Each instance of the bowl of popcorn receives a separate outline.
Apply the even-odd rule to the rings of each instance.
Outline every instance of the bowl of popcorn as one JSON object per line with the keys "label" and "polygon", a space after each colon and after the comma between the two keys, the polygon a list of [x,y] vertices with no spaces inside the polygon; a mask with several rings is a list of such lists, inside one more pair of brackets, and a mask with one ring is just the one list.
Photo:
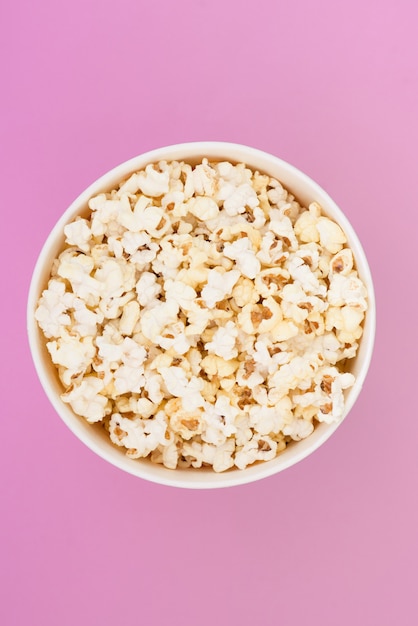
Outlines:
{"label": "bowl of popcorn", "polygon": [[296,168],[274,156],[247,146],[218,142],[200,142],[164,147],[131,159],[99,178],[70,205],[51,232],[35,266],[28,301],[28,335],[35,366],[44,390],[58,414],[80,440],[107,461],[136,476],[167,485],[195,488],[226,487],[250,482],[275,474],[307,457],[330,437],[351,409],[363,385],[372,355],[375,330],[375,309],[372,279],[364,251],[346,216],[320,186]]}

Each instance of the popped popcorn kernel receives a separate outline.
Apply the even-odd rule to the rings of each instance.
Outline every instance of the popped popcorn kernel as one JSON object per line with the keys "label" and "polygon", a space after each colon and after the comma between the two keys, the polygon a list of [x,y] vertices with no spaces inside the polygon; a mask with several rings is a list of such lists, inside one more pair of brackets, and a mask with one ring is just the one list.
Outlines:
{"label": "popped popcorn kernel", "polygon": [[309,437],[318,423],[335,424],[345,416],[345,393],[356,380],[346,369],[359,348],[369,298],[342,228],[325,214],[315,200],[305,209],[279,181],[242,163],[212,162],[205,158],[196,164],[160,161],[130,175],[113,189],[88,200],[89,215],[79,216],[64,227],[65,244],[53,264],[48,285],[39,298],[35,316],[63,388],[62,400],[89,423],[101,423],[107,430],[110,441],[132,459],[146,459],[170,469],[211,467],[217,473],[272,460],[290,444]]}

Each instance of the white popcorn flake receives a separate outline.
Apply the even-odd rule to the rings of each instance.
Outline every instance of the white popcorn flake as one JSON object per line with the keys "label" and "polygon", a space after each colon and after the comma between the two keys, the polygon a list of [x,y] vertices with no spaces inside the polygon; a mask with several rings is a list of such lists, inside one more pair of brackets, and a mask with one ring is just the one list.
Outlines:
{"label": "white popcorn flake", "polygon": [[[72,299],[73,316],[75,324],[73,326],[73,330],[82,337],[95,336],[97,331],[97,326],[103,322],[104,316],[100,311],[94,312],[88,308],[83,300],[74,296]],[[72,296],[73,294],[68,293],[67,296]]]}
{"label": "white popcorn flake", "polygon": [[125,253],[130,255],[134,255],[140,248],[144,248],[148,247],[151,243],[151,239],[148,233],[142,232],[132,232],[128,230],[123,233],[121,240],[121,244]]}
{"label": "white popcorn flake", "polygon": [[348,248],[344,248],[333,256],[330,262],[330,269],[329,271],[330,277],[334,274],[340,274],[344,276],[350,273],[353,268],[354,262],[352,251]]}
{"label": "white popcorn flake", "polygon": [[144,311],[140,316],[139,325],[144,336],[152,342],[160,335],[165,327],[176,322],[179,309],[179,305],[175,302],[168,301],[164,302],[160,302],[151,308]]}
{"label": "white popcorn flake", "polygon": [[147,456],[160,445],[164,444],[167,425],[163,413],[159,412],[154,419],[143,422],[139,417],[127,418],[117,413],[113,414],[109,423],[109,432],[112,442],[119,446],[127,447],[128,455],[132,458],[138,458]]}
{"label": "white popcorn flake", "polygon": [[169,279],[165,281],[164,286],[167,300],[177,303],[179,307],[186,311],[190,311],[193,307],[193,303],[197,297],[196,291],[190,286],[180,281]]}
{"label": "white popcorn flake", "polygon": [[139,188],[138,183],[138,174],[134,173],[124,182],[120,186],[117,195],[120,196],[127,194],[136,194]]}
{"label": "white popcorn flake", "polygon": [[238,355],[238,351],[235,345],[238,331],[234,323],[230,321],[223,327],[219,327],[213,336],[212,341],[205,344],[205,348],[209,353],[213,353],[218,356],[226,360],[234,359]]}
{"label": "white popcorn flake", "polygon": [[254,435],[255,436],[237,452],[235,456],[235,464],[239,469],[243,469],[257,461],[265,461],[273,459],[276,455],[277,447],[277,442],[273,440],[268,436]]}
{"label": "white popcorn flake", "polygon": [[295,255],[290,257],[287,266],[290,276],[301,284],[306,293],[322,295],[326,295],[326,285],[321,284],[319,280],[302,258]]}
{"label": "white popcorn flake", "polygon": [[230,295],[234,286],[241,274],[238,270],[233,270],[225,272],[221,272],[216,269],[211,269],[208,273],[207,283],[202,290],[201,296],[206,305],[209,309],[213,309],[217,302],[224,300],[226,296]]}
{"label": "white popcorn flake", "polygon": [[216,218],[219,212],[219,208],[217,204],[214,200],[209,197],[205,196],[200,196],[190,199],[187,203],[187,208],[189,212],[200,220],[204,221]]}
{"label": "white popcorn flake", "polygon": [[124,227],[133,232],[144,231],[149,235],[156,237],[160,237],[164,235],[170,227],[169,219],[165,216],[165,211],[160,207],[150,204],[151,200],[141,197],[136,203],[132,212],[128,199],[124,207],[120,210],[118,219]]}
{"label": "white popcorn flake", "polygon": [[339,252],[347,240],[345,235],[340,226],[328,218],[322,216],[318,219],[316,227],[319,233],[320,241],[321,246],[333,254]]}
{"label": "white popcorn flake", "polygon": [[113,259],[108,259],[103,262],[100,268],[98,268],[95,275],[95,279],[100,283],[102,288],[101,291],[105,294],[106,298],[118,297],[125,291],[124,274],[123,267],[119,260]]}
{"label": "white popcorn flake", "polygon": [[121,334],[129,336],[133,334],[134,329],[139,319],[140,315],[140,307],[137,301],[132,300],[126,304],[123,308],[122,316],[121,316],[119,324],[119,329]]}
{"label": "white popcorn flake", "polygon": [[364,317],[364,312],[361,307],[355,306],[344,306],[342,307],[330,307],[326,313],[325,324],[326,330],[331,330],[335,328],[337,332],[337,338],[342,344],[354,342],[362,336],[362,329],[361,324]]}
{"label": "white popcorn flake", "polygon": [[284,287],[290,280],[290,275],[288,271],[280,268],[268,268],[270,269],[263,270],[256,275],[254,282],[255,287],[258,294],[265,298],[271,296],[278,296],[282,297],[282,292]]}
{"label": "white popcorn flake", "polygon": [[165,350],[172,350],[175,354],[180,355],[186,354],[189,350],[191,346],[191,339],[185,335],[185,327],[184,323],[180,321],[165,328],[163,334],[157,337],[155,341],[159,346]]}
{"label": "white popcorn flake", "polygon": [[223,207],[227,215],[234,216],[241,213],[244,213],[246,207],[253,208],[257,207],[259,205],[259,201],[257,195],[251,185],[247,183],[242,184],[237,187],[232,184],[227,183],[220,188],[217,195],[217,199],[223,201]]}
{"label": "white popcorn flake", "polygon": [[260,261],[256,258],[250,239],[247,237],[243,237],[230,244],[226,244],[223,251],[226,257],[236,261],[236,265],[242,275],[250,279],[254,279],[260,270],[261,266]]}
{"label": "white popcorn flake", "polygon": [[75,219],[75,221],[69,224],[64,227],[64,232],[66,239],[66,243],[71,246],[75,246],[84,252],[89,252],[92,235],[89,223],[86,219],[80,217]]}
{"label": "white popcorn flake", "polygon": [[122,365],[114,372],[114,386],[118,395],[124,394],[129,392],[134,393],[140,393],[144,385],[145,381],[143,372],[143,368],[133,367],[126,365]]}
{"label": "white popcorn flake", "polygon": [[289,424],[284,426],[282,430],[284,435],[289,436],[294,440],[298,441],[307,437],[313,432],[314,428],[313,423],[309,421],[302,418],[296,418]]}
{"label": "white popcorn flake", "polygon": [[143,272],[140,277],[135,286],[137,297],[139,304],[145,307],[156,301],[156,299],[161,292],[162,288],[158,282],[157,284],[157,279],[154,273],[148,272]]}
{"label": "white popcorn flake", "polygon": [[308,295],[302,287],[301,283],[297,281],[290,284],[286,284],[281,291],[281,307],[284,317],[292,320],[296,323],[301,323],[309,317],[312,312],[316,312],[323,313],[328,307],[328,303],[316,296]]}
{"label": "white popcorn flake", "polygon": [[148,369],[149,370],[145,370],[144,378],[145,378],[144,388],[148,395],[148,397],[154,404],[158,405],[162,402],[164,398],[164,394],[162,390],[163,380],[161,375]]}
{"label": "white popcorn flake", "polygon": [[241,387],[248,387],[250,390],[257,386],[264,382],[264,377],[262,373],[257,369],[255,360],[249,357],[249,359],[241,363],[237,371],[236,378],[237,383]]}
{"label": "white popcorn flake", "polygon": [[192,411],[205,405],[204,400],[200,392],[203,387],[203,381],[194,376],[188,379],[184,371],[181,367],[174,366],[170,367],[161,368],[161,374],[168,392],[172,395],[176,397],[182,398],[184,411]]}
{"label": "white popcorn flake", "polygon": [[274,404],[288,394],[290,390],[297,388],[301,381],[310,381],[313,375],[313,371],[308,360],[300,356],[295,356],[287,363],[282,366],[270,377],[269,384],[270,388],[269,397],[270,402]]}
{"label": "white popcorn flake", "polygon": [[56,340],[50,341],[46,344],[52,360],[56,365],[60,365],[74,373],[84,372],[91,363],[95,355],[96,351],[91,337],[85,337],[81,339],[77,336],[70,335],[66,332],[65,332]]}
{"label": "white popcorn flake", "polygon": [[226,395],[219,395],[213,407],[206,408],[204,415],[204,426],[202,430],[202,440],[210,444],[218,446],[226,442],[227,439],[236,433],[237,429],[234,424],[235,418],[239,412],[237,408],[231,405],[230,400]]}
{"label": "white popcorn flake", "polygon": [[122,243],[120,239],[109,235],[108,240],[108,249],[116,258],[120,258],[123,256],[124,250]]}
{"label": "white popcorn flake", "polygon": [[158,405],[153,403],[149,399],[144,397],[141,397],[137,399],[131,398],[130,405],[130,409],[139,416],[146,419],[156,414]]}
{"label": "white popcorn flake", "polygon": [[162,448],[162,462],[165,467],[169,469],[176,469],[179,459],[179,455],[180,453],[175,441],[172,442]]}
{"label": "white popcorn flake", "polygon": [[[160,248],[160,246],[156,243],[150,242],[152,243],[141,245],[137,251],[130,255],[130,262],[140,270],[146,270],[151,262],[154,261]],[[148,237],[150,236],[145,233],[141,233]]]}
{"label": "white popcorn flake", "polygon": [[232,439],[228,439],[226,442],[220,445],[216,446],[212,460],[213,470],[218,473],[223,472],[229,469],[234,466],[234,460],[233,455],[235,448],[235,444]]}
{"label": "white popcorn flake", "polygon": [[341,274],[333,274],[331,279],[327,297],[328,300],[331,305],[340,307],[346,305],[361,306],[364,311],[367,307],[366,299],[367,295],[365,286],[355,273],[351,273],[345,276]]}
{"label": "white popcorn flake", "polygon": [[313,203],[309,206],[309,210],[301,213],[294,226],[294,231],[299,240],[305,243],[310,242],[320,242],[320,237],[319,232],[317,227],[319,218],[321,213],[321,209],[317,203]]}
{"label": "white popcorn flake", "polygon": [[250,424],[255,431],[261,435],[268,435],[271,433],[276,433],[282,431],[284,426],[288,420],[292,413],[292,406],[290,398],[286,397],[281,400],[273,407],[265,406],[252,406],[249,408]]}
{"label": "white popcorn flake", "polygon": [[56,279],[51,279],[48,284],[48,288],[43,291],[35,313],[35,317],[46,338],[59,337],[62,333],[64,328],[71,324],[71,318],[67,311],[71,304],[71,300],[68,302],[68,295],[65,290],[65,283]]}
{"label": "white popcorn flake", "polygon": [[71,405],[74,412],[84,418],[91,423],[98,422],[102,420],[104,416],[108,414],[107,408],[109,403],[108,398],[100,393],[104,387],[103,381],[94,376],[85,376],[81,383],[69,392],[62,395],[63,401]]}
{"label": "white popcorn flake", "polygon": [[213,317],[211,310],[205,308],[201,308],[201,306],[195,302],[192,308],[187,311],[187,318],[188,324],[185,328],[185,333],[187,336],[192,335],[201,335]]}
{"label": "white popcorn flake", "polygon": [[319,204],[313,201],[305,210],[279,182],[242,164],[203,161],[193,165],[179,161],[149,164],[141,172],[134,172],[111,191],[99,194],[89,200],[90,215],[79,216],[64,227],[65,245],[52,267],[49,283],[39,298],[35,316],[63,387],[62,399],[90,423],[103,422],[111,441],[133,459],[147,458],[170,469],[210,467],[217,473],[274,459],[289,443],[309,437],[318,422],[329,424],[340,422],[345,412],[345,392],[356,382],[352,373],[344,371],[348,360],[356,356],[367,310],[367,291],[358,274],[352,252],[341,227],[323,213]]}
{"label": "white popcorn flake", "polygon": [[161,200],[161,205],[165,212],[169,214],[170,218],[177,217],[175,218],[183,217],[187,215],[187,207],[185,203],[185,196],[182,191],[178,190],[179,191],[171,191],[164,195]]}
{"label": "white popcorn flake", "polygon": [[144,172],[137,174],[136,184],[145,196],[156,197],[161,196],[169,191],[169,171],[158,172],[153,165],[147,165]]}
{"label": "white popcorn flake", "polygon": [[262,238],[260,250],[257,253],[257,257],[264,266],[276,266],[286,260],[289,253],[283,249],[283,241],[276,236],[272,231],[267,231]]}
{"label": "white popcorn flake", "polygon": [[214,193],[216,184],[215,182],[216,176],[216,172],[208,163],[208,159],[203,159],[202,163],[195,166],[192,173],[193,177],[193,183],[195,194],[208,196],[211,197]]}
{"label": "white popcorn flake", "polygon": [[280,237],[284,244],[292,250],[296,250],[299,245],[293,227],[291,220],[278,209],[271,209],[270,216],[269,229],[276,235]]}
{"label": "white popcorn flake", "polygon": [[62,278],[68,280],[74,293],[86,302],[86,304],[92,306],[96,305],[102,291],[102,287],[99,279],[90,275],[94,268],[94,262],[92,258],[84,254],[79,254],[70,248],[62,253],[59,258],[59,265],[57,271],[57,275]]}

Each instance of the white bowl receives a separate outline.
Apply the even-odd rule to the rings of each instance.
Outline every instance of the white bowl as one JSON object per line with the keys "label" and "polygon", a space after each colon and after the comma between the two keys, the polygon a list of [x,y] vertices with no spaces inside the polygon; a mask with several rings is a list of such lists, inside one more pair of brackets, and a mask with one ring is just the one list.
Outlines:
{"label": "white bowl", "polygon": [[138,156],[114,168],[92,184],[68,207],[51,232],[43,247],[35,267],[29,292],[27,318],[29,342],[35,366],[42,385],[54,408],[72,432],[93,451],[112,464],[136,476],[161,484],[189,488],[212,488],[232,486],[251,482],[277,473],[299,462],[320,447],[338,427],[340,423],[329,425],[323,423],[317,426],[313,434],[306,439],[291,444],[275,459],[249,467],[243,470],[234,469],[218,474],[211,469],[181,469],[171,470],[146,460],[134,460],[127,457],[122,449],[113,445],[102,427],[88,424],[83,418],[77,416],[59,397],[63,390],[45,346],[45,340],[35,320],[34,314],[38,300],[48,281],[53,260],[64,246],[63,228],[77,215],[87,213],[87,202],[94,195],[110,189],[133,172],[144,168],[147,164],[161,160],[186,160],[194,163],[204,157],[214,160],[224,160],[246,163],[250,168],[258,170],[278,179],[305,206],[315,200],[322,206],[324,213],[340,224],[348,239],[348,243],[354,254],[358,273],[368,289],[368,308],[359,349],[350,369],[356,377],[355,385],[347,391],[344,417],[351,410],[360,392],[368,370],[372,354],[375,332],[375,303],[372,279],[365,254],[357,236],[347,218],[324,190],[305,174],[283,160],[259,150],[241,145],[219,142],[195,142],[164,147]]}

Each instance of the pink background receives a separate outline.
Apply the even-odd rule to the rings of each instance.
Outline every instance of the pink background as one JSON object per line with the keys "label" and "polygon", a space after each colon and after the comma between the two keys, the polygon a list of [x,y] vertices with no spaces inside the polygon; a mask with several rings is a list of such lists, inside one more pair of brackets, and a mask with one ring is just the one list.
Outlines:
{"label": "pink background", "polygon": [[[416,363],[418,86],[417,7],[415,0],[288,1],[178,0],[174,2],[81,0],[4,0],[0,9],[2,84],[0,128],[2,227],[1,384],[2,388],[1,463],[2,474],[0,621],[3,626],[144,625],[236,625],[406,626],[418,624],[417,566],[418,548]],[[374,275],[378,309],[378,330],[372,367],[357,405],[335,435],[316,454],[283,473],[248,486],[209,492],[193,492],[154,485],[120,472],[94,455],[70,433],[51,408],[38,381],[30,358],[25,331],[25,306],[31,271],[46,235],[70,202],[93,180],[116,164],[144,151],[167,144],[202,139],[246,143],[281,156],[312,176],[335,198],[354,225],[365,248]]]}

